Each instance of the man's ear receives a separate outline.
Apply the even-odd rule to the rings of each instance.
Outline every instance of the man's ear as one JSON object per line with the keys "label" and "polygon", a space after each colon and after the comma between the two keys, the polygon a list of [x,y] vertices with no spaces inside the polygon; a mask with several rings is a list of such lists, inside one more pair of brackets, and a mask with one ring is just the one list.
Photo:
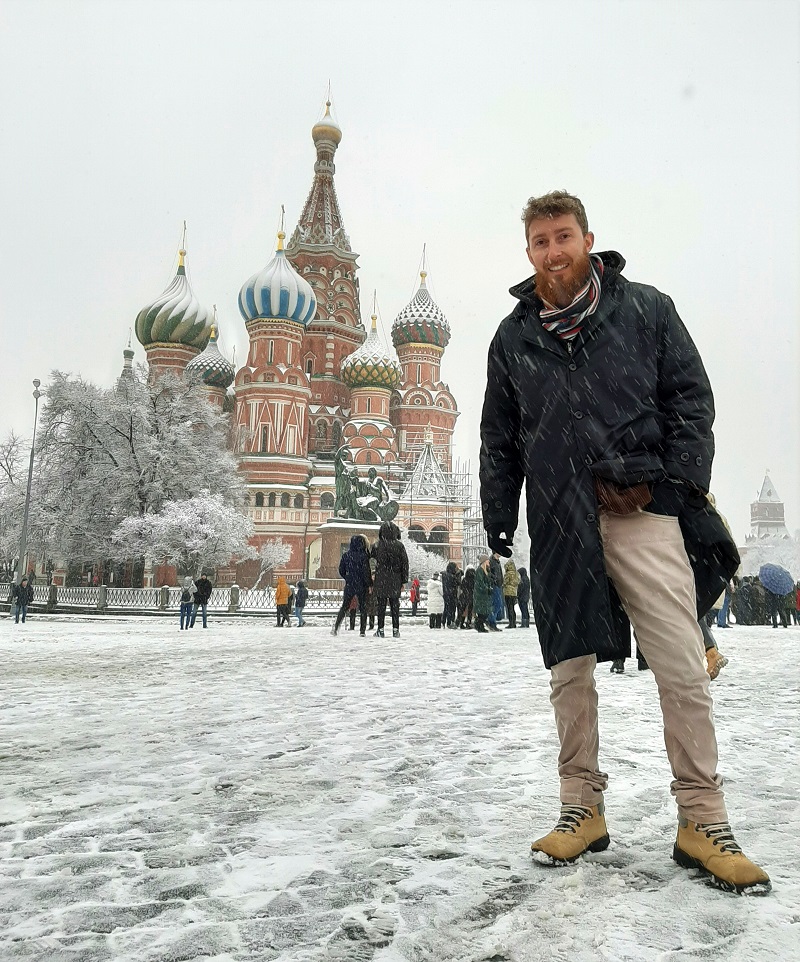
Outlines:
{"label": "man's ear", "polygon": [[526,248],[526,254],[528,258],[528,259],[532,266],[535,266],[534,263],[530,250],[530,249],[527,245]]}
{"label": "man's ear", "polygon": [[585,251],[587,254],[593,249],[594,243],[595,238],[593,232],[587,232],[584,236]]}

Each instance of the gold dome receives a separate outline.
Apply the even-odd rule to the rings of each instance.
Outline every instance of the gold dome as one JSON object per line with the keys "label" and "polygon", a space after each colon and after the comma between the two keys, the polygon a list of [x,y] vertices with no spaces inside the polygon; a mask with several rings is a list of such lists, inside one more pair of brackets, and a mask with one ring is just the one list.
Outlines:
{"label": "gold dome", "polygon": [[342,132],[340,127],[332,117],[330,113],[331,102],[327,100],[325,113],[322,119],[313,126],[312,131],[312,138],[316,144],[321,140],[329,140],[338,146],[342,137]]}

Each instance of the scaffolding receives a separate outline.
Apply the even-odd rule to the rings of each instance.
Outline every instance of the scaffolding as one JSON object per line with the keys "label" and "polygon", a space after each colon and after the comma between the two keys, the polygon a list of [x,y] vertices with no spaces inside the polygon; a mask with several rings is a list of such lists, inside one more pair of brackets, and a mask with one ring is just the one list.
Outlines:
{"label": "scaffolding", "polygon": [[[467,511],[472,507],[480,507],[472,496],[472,474],[470,461],[454,460],[449,471],[443,465],[449,463],[449,450],[446,445],[431,445],[444,482],[444,490],[438,497],[420,499],[416,502],[419,508],[419,520],[424,519],[430,533],[429,538],[424,541],[415,535],[413,526],[417,517],[413,489],[409,498],[403,496],[426,445],[422,443],[408,449],[417,452],[417,457],[408,462],[397,462],[393,465],[388,478],[389,485],[400,502],[401,513],[409,523],[409,537],[422,543],[428,549],[440,554],[446,561],[457,560],[463,565],[467,563],[462,546],[466,541],[467,532],[466,521]],[[470,546],[475,537],[470,532]],[[470,555],[477,555],[476,551],[471,550]]]}

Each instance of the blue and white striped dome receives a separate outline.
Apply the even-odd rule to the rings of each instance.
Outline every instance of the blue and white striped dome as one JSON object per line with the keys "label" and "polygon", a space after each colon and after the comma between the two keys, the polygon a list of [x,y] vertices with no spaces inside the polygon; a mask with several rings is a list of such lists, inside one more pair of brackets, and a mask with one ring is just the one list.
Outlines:
{"label": "blue and white striped dome", "polygon": [[239,309],[246,322],[258,318],[293,321],[305,325],[315,316],[317,305],[316,298],[309,283],[297,273],[287,259],[283,246],[284,235],[281,231],[278,235],[278,246],[274,257],[260,272],[252,276],[242,287],[239,294]]}

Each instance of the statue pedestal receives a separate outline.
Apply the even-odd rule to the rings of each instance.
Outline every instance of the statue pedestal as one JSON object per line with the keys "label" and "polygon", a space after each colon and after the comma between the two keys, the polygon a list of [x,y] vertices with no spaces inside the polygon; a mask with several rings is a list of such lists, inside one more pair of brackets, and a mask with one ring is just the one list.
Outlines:
{"label": "statue pedestal", "polygon": [[318,528],[322,539],[320,565],[314,580],[332,580],[338,585],[342,584],[339,572],[339,563],[344,552],[349,548],[351,537],[358,534],[362,535],[367,539],[368,548],[373,541],[377,539],[380,526],[380,522],[366,522],[349,519],[330,519]]}

